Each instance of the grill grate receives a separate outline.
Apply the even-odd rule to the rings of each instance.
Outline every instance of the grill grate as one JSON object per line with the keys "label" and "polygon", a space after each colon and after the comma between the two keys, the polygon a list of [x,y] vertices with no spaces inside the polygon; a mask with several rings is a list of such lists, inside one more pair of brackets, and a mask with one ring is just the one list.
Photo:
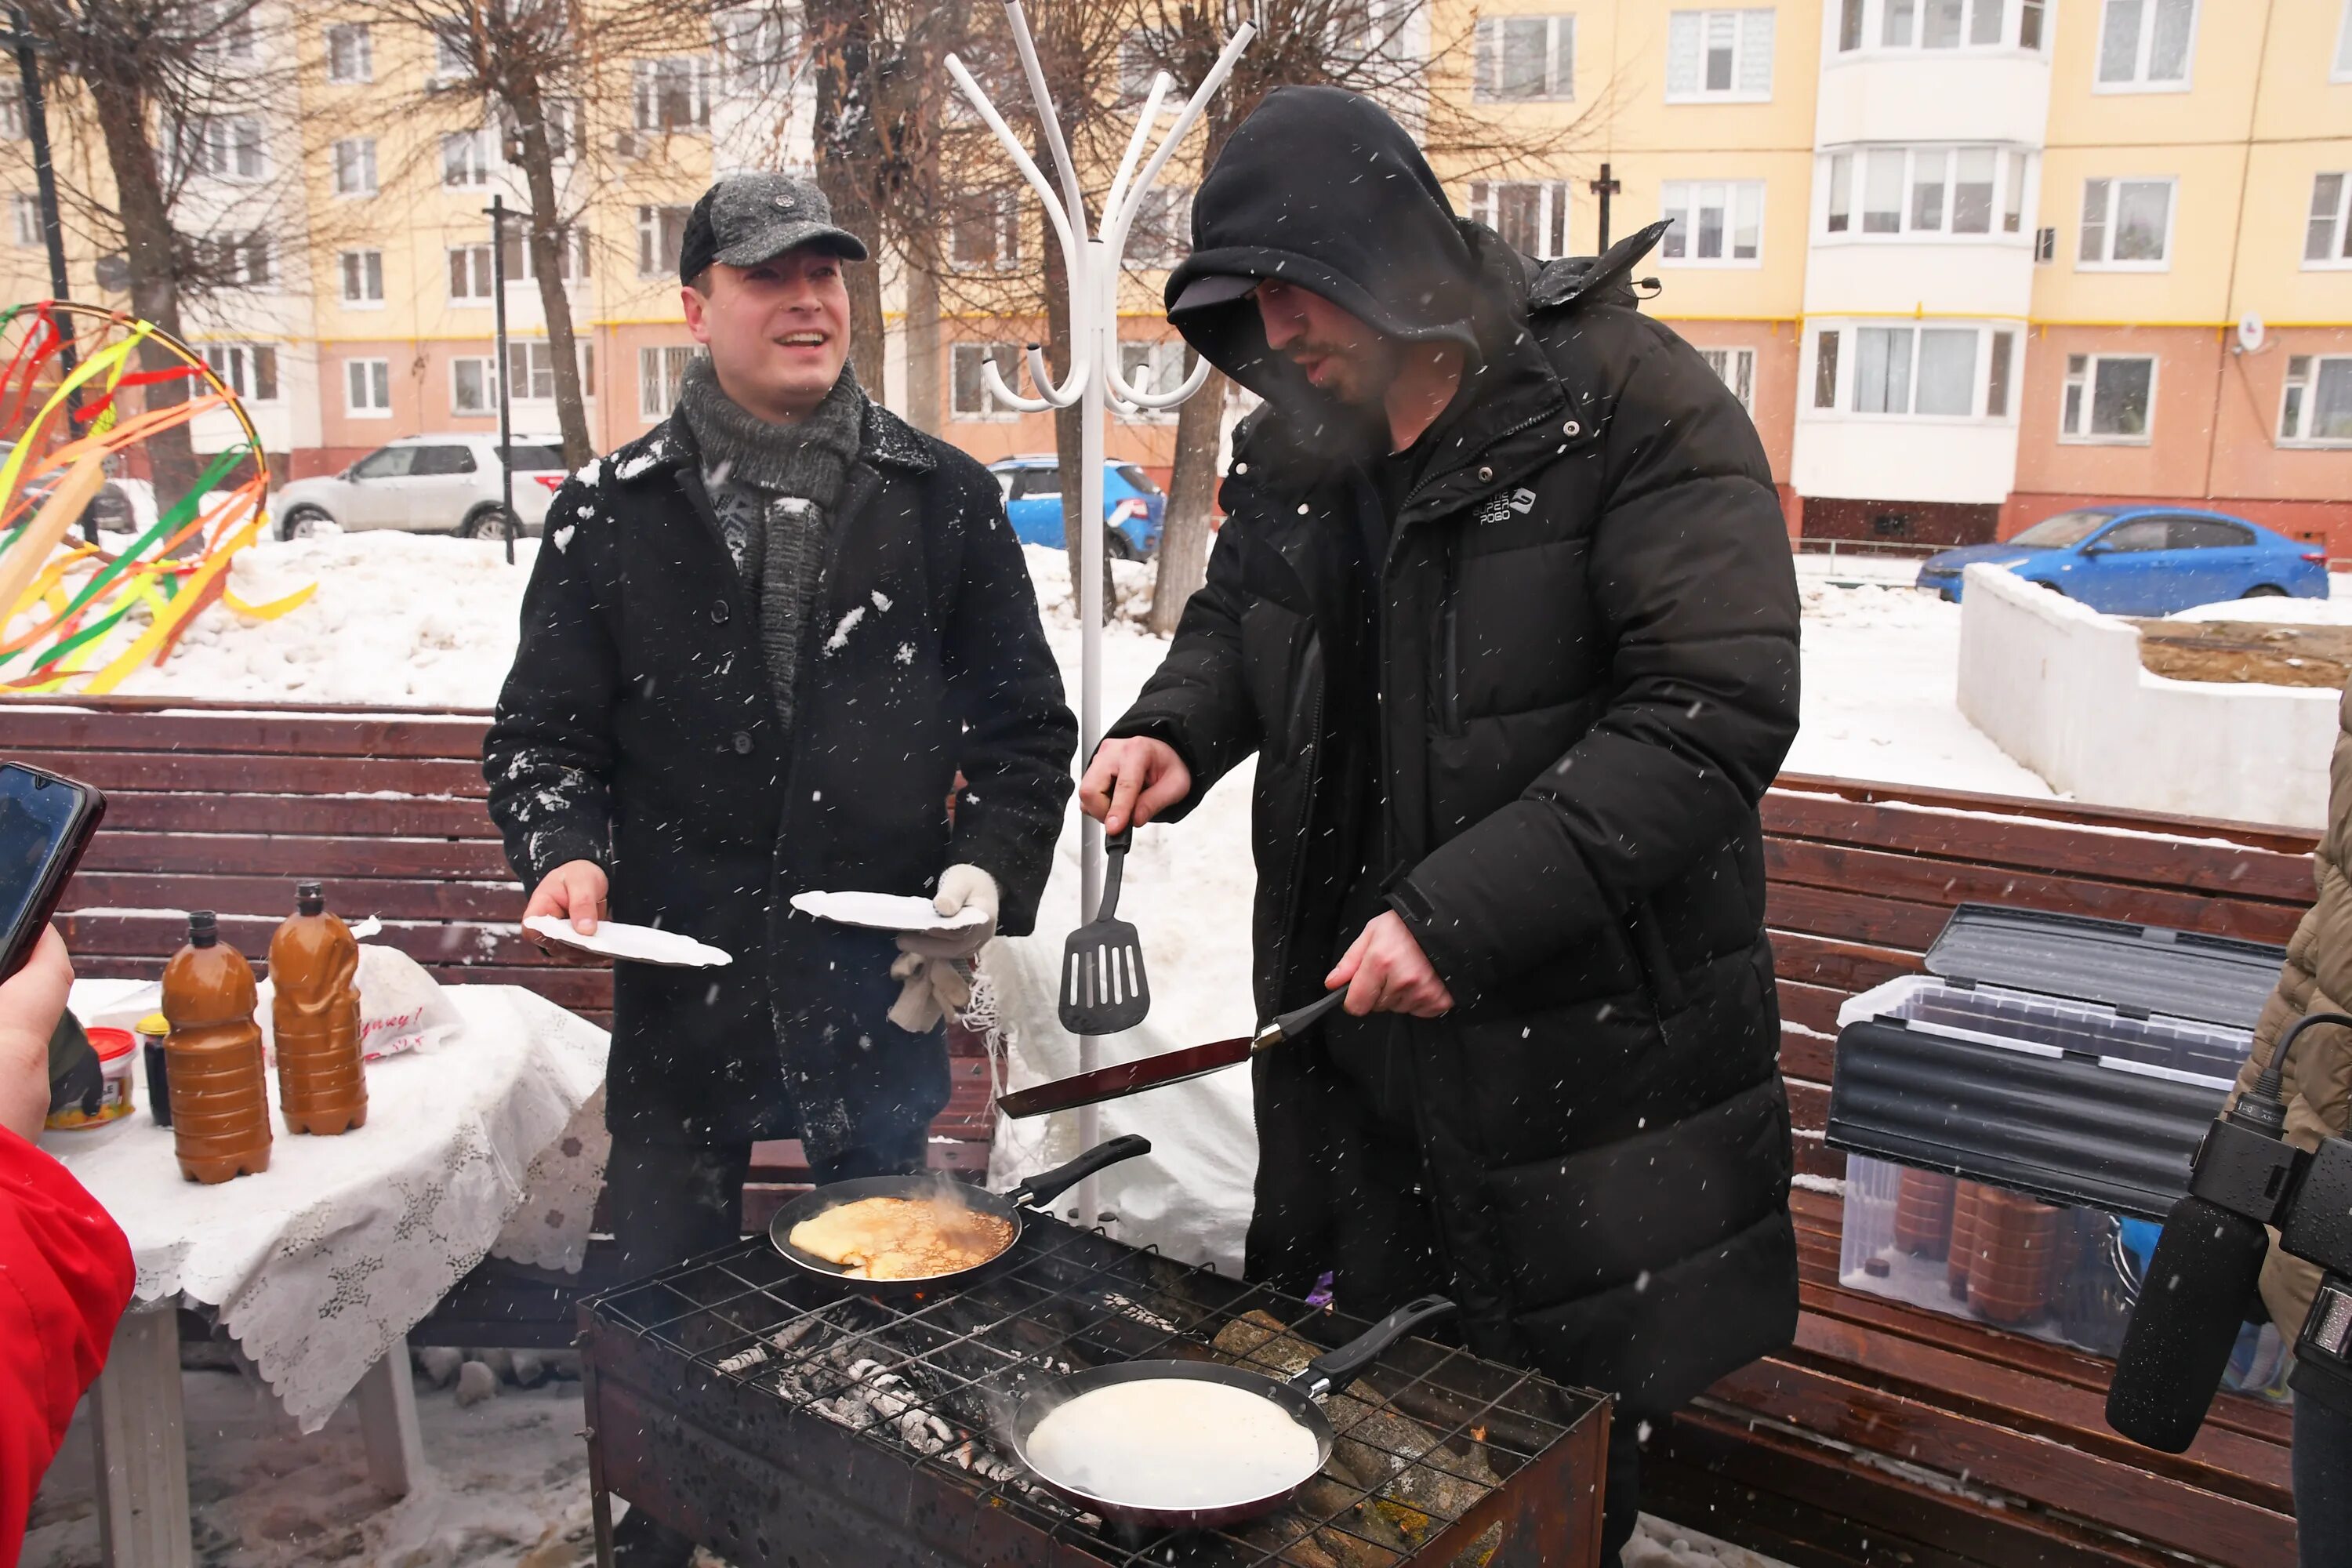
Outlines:
{"label": "grill grate", "polygon": [[[1327,1407],[1339,1438],[1332,1465],[1284,1510],[1218,1530],[1139,1532],[1080,1511],[1036,1485],[992,1434],[1010,1414],[1028,1379],[1102,1363],[1156,1358],[1217,1359],[1286,1377],[1308,1355],[1353,1337],[1365,1324],[1262,1286],[1244,1284],[1032,1215],[1013,1254],[979,1283],[923,1297],[878,1301],[796,1269],[759,1239],[595,1298],[583,1309],[592,1368],[609,1332],[631,1341],[631,1396],[657,1405],[671,1398],[747,1419],[764,1410],[824,1422],[940,1483],[930,1493],[1028,1525],[1064,1551],[1063,1561],[1117,1564],[1377,1568],[1413,1561],[1484,1561],[1501,1528],[1466,1536],[1454,1527],[1500,1513],[1487,1505],[1559,1447],[1601,1402],[1528,1373],[1421,1341],[1401,1342],[1349,1385],[1377,1404],[1336,1390]],[[813,1481],[808,1444],[771,1460]],[[664,1475],[664,1490],[690,1492],[694,1477]],[[1547,1491],[1564,1480],[1543,1465]]]}

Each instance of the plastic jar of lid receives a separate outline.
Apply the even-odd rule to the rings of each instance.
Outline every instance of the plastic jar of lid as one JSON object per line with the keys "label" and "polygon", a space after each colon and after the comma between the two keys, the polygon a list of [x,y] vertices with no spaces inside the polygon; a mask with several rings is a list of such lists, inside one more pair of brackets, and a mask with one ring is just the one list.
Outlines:
{"label": "plastic jar of lid", "polygon": [[133,1108],[131,1068],[137,1041],[131,1031],[110,1027],[93,1027],[85,1031],[90,1046],[100,1060],[102,1085],[96,1110],[89,1110],[82,1105],[70,1105],[49,1115],[45,1127],[56,1130],[86,1130],[128,1117]]}

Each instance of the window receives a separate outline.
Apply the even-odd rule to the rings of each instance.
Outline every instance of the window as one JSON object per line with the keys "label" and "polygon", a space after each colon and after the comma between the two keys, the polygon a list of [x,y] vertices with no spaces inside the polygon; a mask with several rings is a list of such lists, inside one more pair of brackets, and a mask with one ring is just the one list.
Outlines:
{"label": "window", "polygon": [[210,344],[204,347],[203,355],[209,368],[241,400],[257,403],[270,403],[278,400],[278,355],[274,346],[257,344]]}
{"label": "window", "polygon": [[1764,186],[1763,182],[1669,182],[1663,184],[1663,216],[1671,223],[1661,246],[1661,258],[1689,263],[1759,264],[1760,257],[1760,235]]}
{"label": "window", "polygon": [[0,79],[0,140],[25,140],[27,133],[21,79],[13,74],[5,79]]}
{"label": "window", "polygon": [[2061,439],[2069,441],[2146,444],[2148,440],[2156,366],[2153,357],[2071,354],[2067,357],[2063,405]]}
{"label": "window", "polygon": [[372,34],[368,24],[332,24],[325,29],[329,81],[339,84],[360,84],[373,81]]}
{"label": "window", "polygon": [[390,395],[389,361],[382,358],[347,360],[344,363],[348,415],[360,417],[390,417]]}
{"label": "window", "polygon": [[192,172],[230,181],[256,181],[268,174],[262,120],[252,116],[225,117],[198,117],[188,121],[182,132],[179,145],[183,165]]}
{"label": "window", "polygon": [[463,356],[452,358],[452,413],[460,416],[495,415],[498,404],[498,387],[495,360],[485,356]]}
{"label": "window", "polygon": [[1814,409],[1864,416],[1957,419],[2009,417],[2017,335],[2010,329],[1969,325],[1846,323],[1815,330]]}
{"label": "window", "polygon": [[2347,222],[2347,196],[2352,193],[2352,177],[2341,172],[2315,174],[2303,258],[2305,269],[2352,267],[2352,225]]}
{"label": "window", "polygon": [[[417,477],[439,477],[467,474],[479,471],[472,448],[468,447],[446,443],[417,447],[410,472]],[[495,401],[495,383],[491,397]]]}
{"label": "window", "polygon": [[2009,413],[2010,392],[2016,334],[2010,331],[1997,331],[1992,334],[1987,388],[1986,413],[1989,417],[2006,418]]}
{"label": "window", "polygon": [[2218,519],[2175,515],[2168,520],[2168,547],[2174,549],[2200,549],[2242,548],[2252,546],[2256,541],[2248,529]]}
{"label": "window", "polygon": [[2097,537],[2095,542],[2100,551],[2114,553],[2134,553],[2164,551],[2172,544],[2172,527],[2169,520],[2160,517],[2129,519]]}
{"label": "window", "polygon": [[1189,186],[1171,187],[1155,184],[1145,192],[1129,233],[1125,252],[1127,261],[1148,268],[1173,268],[1190,252],[1192,191]]}
{"label": "window", "polygon": [[1161,68],[1163,40],[1148,29],[1130,29],[1120,37],[1118,51],[1118,83],[1121,104],[1137,110],[1149,94],[1151,82]]}
{"label": "window", "polygon": [[336,141],[332,147],[335,194],[339,196],[352,197],[373,196],[378,191],[376,144],[374,138],[350,138]]}
{"label": "window", "polygon": [[[1119,346],[1121,375],[1129,386],[1139,392],[1155,395],[1170,394],[1180,388],[1188,372],[1184,342],[1180,338],[1152,341],[1121,340]],[[1136,413],[1122,413],[1121,417],[1130,423],[1172,423],[1178,416],[1175,408],[1155,409],[1138,407]]]}
{"label": "window", "polygon": [[800,45],[796,15],[781,7],[759,6],[719,12],[713,19],[714,48],[724,90],[739,96],[760,96],[775,92],[790,83]]}
{"label": "window", "polygon": [[551,344],[543,341],[509,342],[508,348],[509,382],[513,398],[551,401],[556,395]]}
{"label": "window", "polygon": [[1019,258],[1018,208],[1013,192],[1003,190],[978,195],[961,205],[950,218],[950,261],[958,269],[1003,269],[1017,265]]}
{"label": "window", "polygon": [[2171,179],[2099,179],[2084,181],[2078,268],[2155,270],[2167,268],[2175,181]]}
{"label": "window", "polygon": [[643,347],[639,351],[640,416],[650,423],[667,417],[680,395],[683,379],[696,352],[691,346]]}
{"label": "window", "polygon": [[1572,100],[1574,96],[1574,16],[1508,16],[1481,18],[1476,25],[1474,99],[1486,102]]}
{"label": "window", "polygon": [[[1830,154],[1823,227],[1828,233],[1902,236],[1982,236],[1993,233],[1997,212],[2001,234],[2021,233],[2029,163],[2025,153],[1989,147],[1878,148]],[[1858,229],[1854,211],[1857,194],[1862,206]]]}
{"label": "window", "polygon": [[[1949,49],[2011,47],[2037,51],[2042,43],[2045,0],[1841,0],[1838,51],[1849,52],[1869,47],[1884,49]],[[2012,39],[2007,20],[2012,13],[2018,16],[2018,31]]]}
{"label": "window", "polygon": [[2344,16],[2340,23],[2334,62],[2330,80],[2337,82],[2352,81],[2352,0],[2347,0]]}
{"label": "window", "polygon": [[221,4],[197,7],[190,15],[202,29],[204,49],[218,58],[239,62],[253,62],[257,54],[252,5],[234,0],[224,0]]}
{"label": "window", "polygon": [[2188,88],[2197,16],[2197,0],[2105,0],[2099,41],[2095,85],[2099,91],[2184,90]]}
{"label": "window", "polygon": [[46,243],[38,200],[36,196],[16,193],[11,196],[14,243],[19,247],[38,247]]}
{"label": "window", "polygon": [[1512,248],[1541,261],[1568,255],[1567,233],[1570,193],[1567,182],[1479,182],[1471,184],[1467,215],[1496,231]]}
{"label": "window", "polygon": [[1753,394],[1755,351],[1751,348],[1702,348],[1698,351],[1709,367],[1735,395],[1743,408],[1753,414]]}
{"label": "window", "polygon": [[1814,406],[1819,409],[1833,409],[1836,405],[1836,390],[1838,386],[1841,331],[1826,329],[1819,331],[1817,337]]}
{"label": "window", "polygon": [[[680,261],[684,228],[690,211],[689,207],[641,205],[637,209],[638,251],[638,273],[641,279],[674,275]],[[655,417],[667,416],[666,409]]]}
{"label": "window", "polygon": [[448,247],[449,300],[452,303],[486,304],[492,302],[493,286],[493,260],[491,247],[488,243]]}
{"label": "window", "polygon": [[2288,359],[2279,431],[2281,444],[2352,446],[2352,357],[2294,355]]}
{"label": "window", "polygon": [[1669,101],[1728,100],[1764,101],[1770,98],[1775,12],[1769,8],[1733,10],[1677,11],[1671,14],[1668,38],[1666,95]]}
{"label": "window", "polygon": [[436,47],[432,81],[434,86],[446,87],[468,79],[473,74],[473,40],[470,29],[464,17],[444,18],[434,26]]}
{"label": "window", "polygon": [[356,462],[351,470],[354,478],[370,480],[408,476],[412,471],[417,448],[412,446],[394,446],[379,449]]}
{"label": "window", "polygon": [[218,286],[228,288],[260,288],[268,286],[274,279],[272,250],[268,236],[258,231],[198,237],[194,243],[196,262],[204,273]]}
{"label": "window", "polygon": [[383,253],[375,249],[341,251],[338,258],[341,300],[347,306],[373,306],[382,304],[384,299]]}
{"label": "window", "polygon": [[709,90],[712,61],[707,57],[677,57],[635,61],[633,68],[634,123],[638,132],[652,133],[709,130]]}
{"label": "window", "polygon": [[479,129],[441,135],[442,185],[446,188],[478,188],[487,185],[488,179],[488,152],[486,136]]}
{"label": "window", "polygon": [[[509,285],[537,281],[532,248],[525,232],[529,220],[527,215],[518,215],[505,226],[502,246],[505,275]],[[559,235],[560,279],[567,284],[583,281],[589,278],[589,236],[583,228],[567,224]]]}
{"label": "window", "polygon": [[951,413],[956,418],[980,420],[1011,419],[1017,417],[1017,410],[999,405],[988,390],[982,373],[983,362],[993,361],[1009,384],[1016,375],[1021,353],[1019,346],[1012,343],[960,343],[953,345],[951,363]]}

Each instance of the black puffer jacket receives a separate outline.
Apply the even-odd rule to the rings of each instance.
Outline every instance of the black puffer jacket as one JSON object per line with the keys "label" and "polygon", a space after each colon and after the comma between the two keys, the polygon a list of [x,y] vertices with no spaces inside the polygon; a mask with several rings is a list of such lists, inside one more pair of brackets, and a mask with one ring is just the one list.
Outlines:
{"label": "black puffer jacket", "polygon": [[[1248,301],[1174,318],[1201,352],[1270,400],[1238,436],[1207,586],[1190,602],[1166,662],[1112,733],[1159,736],[1186,758],[1199,795],[1255,752],[1256,1002],[1265,1016],[1319,994],[1366,811],[1381,810],[1396,876],[1387,892],[1458,999],[1446,1018],[1398,1023],[1390,1103],[1412,1128],[1402,1151],[1364,1128],[1361,1064],[1338,1065],[1312,1036],[1257,1058],[1260,1163],[1249,1268],[1295,1287],[1334,1267],[1351,1311],[1417,1286],[1396,1264],[1422,1224],[1475,1348],[1619,1394],[1635,1415],[1665,1411],[1793,1333],[1797,1265],[1786,1201],[1791,1163],[1757,806],[1797,728],[1798,604],[1784,525],[1753,426],[1693,349],[1637,310],[1623,277],[1657,237],[1648,230],[1595,263],[1533,267],[1450,212],[1413,147],[1377,108],[1330,89],[1285,89],[1239,131],[1195,203],[1195,255],[1169,290],[1247,250],[1246,272],[1341,273],[1384,298],[1391,327],[1440,338],[1465,317],[1479,357],[1401,515],[1378,579],[1377,710],[1346,690],[1366,623],[1347,545],[1374,499],[1353,421],[1270,355]],[[1422,255],[1440,275],[1450,245],[1472,271],[1468,293],[1362,263],[1373,253]]]}
{"label": "black puffer jacket", "polygon": [[[615,1132],[642,1142],[706,1143],[801,1135],[818,1157],[860,1143],[861,1116],[930,1118],[949,1091],[942,1042],[888,1026],[890,936],[827,925],[789,910],[790,895],[813,889],[927,893],[948,865],[969,861],[992,873],[1003,893],[1000,930],[1031,929],[1066,797],[1076,729],[1041,628],[1032,584],[992,476],[969,458],[869,404],[821,583],[792,735],[782,736],[759,640],[756,595],[737,574],[705,491],[690,433],[676,416],[567,481],[552,501],[521,616],[521,641],[485,747],[491,810],[526,887],[575,858],[607,868],[614,919],[682,931],[734,954],[732,965],[710,970],[617,964],[607,1116]],[[959,769],[968,781],[950,826],[946,802]]]}

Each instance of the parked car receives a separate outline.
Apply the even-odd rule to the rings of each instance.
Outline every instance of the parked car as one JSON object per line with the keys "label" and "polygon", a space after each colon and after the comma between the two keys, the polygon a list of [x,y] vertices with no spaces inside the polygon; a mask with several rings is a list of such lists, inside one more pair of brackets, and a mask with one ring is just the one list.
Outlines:
{"label": "parked car", "polygon": [[[280,540],[304,536],[324,521],[348,531],[382,529],[454,533],[460,537],[498,537],[500,532],[499,442],[495,435],[427,434],[400,438],[359,459],[338,475],[291,481],[278,491],[272,506]],[[534,435],[513,437],[513,501],[523,532],[537,533],[555,490],[567,475],[558,437]]]}
{"label": "parked car", "polygon": [[[73,525],[73,532],[81,533],[93,517],[100,530],[108,532],[127,532],[153,522],[152,491],[146,489],[145,482],[119,477],[121,458],[115,455],[106,459],[107,479]],[[23,483],[19,499],[29,521],[64,476],[65,470],[57,470]],[[0,463],[5,463],[16,449],[14,441],[0,440]]]}
{"label": "parked car", "polygon": [[[1138,560],[1149,557],[1157,548],[1163,522],[1166,496],[1138,464],[1106,460],[1103,485],[1107,542],[1112,558]],[[1062,546],[1065,542],[1060,474],[1055,455],[1015,456],[990,466],[1004,495],[1007,510],[1017,537],[1025,543]]]}
{"label": "parked car", "polygon": [[1979,562],[2006,567],[2021,577],[2106,613],[2158,616],[2203,605],[2262,596],[2329,597],[2326,551],[2226,514],[2167,507],[2080,508],[2053,515],[2002,543],[1970,546],[1939,552],[1923,563],[1916,584],[1953,602],[1961,599],[1965,566]]}

